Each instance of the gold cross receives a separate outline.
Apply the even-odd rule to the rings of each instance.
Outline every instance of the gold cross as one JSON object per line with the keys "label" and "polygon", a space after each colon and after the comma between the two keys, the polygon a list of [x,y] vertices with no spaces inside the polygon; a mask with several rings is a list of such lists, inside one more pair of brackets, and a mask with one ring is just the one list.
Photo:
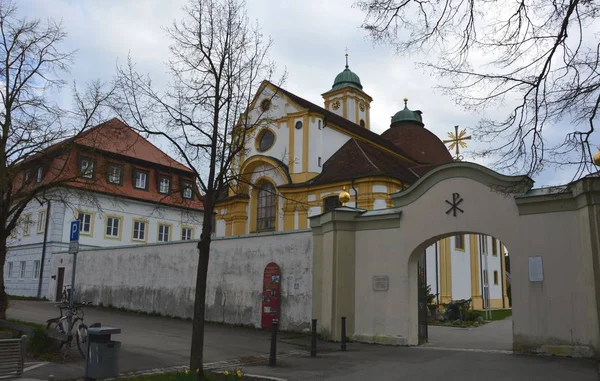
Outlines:
{"label": "gold cross", "polygon": [[455,127],[455,132],[449,132],[447,136],[451,139],[442,141],[448,145],[448,149],[451,150],[455,149],[456,156],[453,158],[457,161],[461,161],[463,157],[461,156],[459,151],[460,147],[465,148],[468,146],[465,140],[471,140],[472,136],[466,136],[466,129],[462,129],[459,134],[458,128],[460,127],[457,124]]}

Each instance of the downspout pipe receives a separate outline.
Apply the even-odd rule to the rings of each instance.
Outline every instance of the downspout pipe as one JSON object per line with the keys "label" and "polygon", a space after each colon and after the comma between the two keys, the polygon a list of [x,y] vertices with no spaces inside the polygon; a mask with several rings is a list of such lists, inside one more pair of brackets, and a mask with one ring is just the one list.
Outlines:
{"label": "downspout pipe", "polygon": [[436,241],[435,244],[435,259],[436,279],[436,294],[437,306],[439,307],[440,302],[439,301],[439,276],[438,257],[438,241]]}
{"label": "downspout pipe", "polygon": [[355,208],[359,209],[358,208],[357,191],[354,185],[354,179],[352,179],[351,184],[352,189],[354,190],[355,198]]}
{"label": "downspout pipe", "polygon": [[40,266],[40,273],[39,277],[37,294],[37,298],[41,298],[44,269],[44,267],[46,254],[47,240],[49,228],[49,222],[51,210],[51,201],[46,198],[47,205],[46,216],[45,221],[44,234],[42,250],[42,254]]}

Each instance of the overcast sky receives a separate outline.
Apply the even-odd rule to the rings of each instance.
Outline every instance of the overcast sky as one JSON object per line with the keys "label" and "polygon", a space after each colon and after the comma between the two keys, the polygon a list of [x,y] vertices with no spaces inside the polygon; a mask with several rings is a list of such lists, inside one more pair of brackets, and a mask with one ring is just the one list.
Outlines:
{"label": "overcast sky", "polygon": [[[345,48],[349,50],[350,68],[360,76],[364,91],[372,97],[371,124],[373,132],[381,133],[389,127],[391,116],[403,107],[403,97],[409,98],[409,108],[422,110],[425,126],[443,140],[456,124],[469,130],[483,116],[505,116],[510,110],[495,109],[488,114],[474,114],[458,108],[453,100],[435,90],[435,78],[415,65],[416,58],[396,56],[388,46],[373,46],[360,27],[364,14],[352,6],[353,0],[247,0],[249,17],[259,22],[265,34],[272,36],[274,43],[270,56],[281,71],[287,70],[288,78],[284,88],[319,105],[323,104],[321,94],[330,89],[336,75],[343,70]],[[29,0],[17,2],[23,15],[28,17],[61,19],[68,34],[65,49],[78,49],[76,62],[67,80],[75,80],[80,84],[96,79],[109,81],[114,74],[116,61],[124,62],[129,52],[141,71],[147,73],[158,83],[166,80],[164,64],[167,58],[169,42],[162,28],[182,16],[181,8],[188,0]],[[535,178],[536,186],[553,185],[571,181],[572,174],[551,169]],[[473,141],[466,152],[464,158],[469,159],[468,152],[482,145]]]}

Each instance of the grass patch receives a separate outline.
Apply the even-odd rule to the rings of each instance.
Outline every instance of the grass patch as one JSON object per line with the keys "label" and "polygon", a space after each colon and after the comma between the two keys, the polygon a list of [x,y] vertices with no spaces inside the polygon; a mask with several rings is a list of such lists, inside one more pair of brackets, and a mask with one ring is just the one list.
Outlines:
{"label": "grass patch", "polygon": [[[3,330],[11,332],[13,338],[18,338],[23,334],[27,334],[27,346],[26,350],[28,359],[29,358],[41,361],[61,362],[62,359],[58,351],[59,343],[47,335],[46,326],[41,324],[17,320],[11,318],[8,322],[13,324],[13,327],[1,327]],[[23,331],[25,327],[29,327],[30,329]]]}
{"label": "grass patch", "polygon": [[41,324],[37,323],[23,321],[15,319],[8,319],[9,322],[17,324],[24,325],[31,327],[35,329],[40,329],[45,330],[46,326],[46,325]]}
{"label": "grass patch", "polygon": [[36,301],[47,301],[49,300],[45,297],[40,298],[36,297],[23,296],[11,295],[6,295],[8,296],[8,300],[17,300]]}
{"label": "grass patch", "polygon": [[430,321],[427,325],[434,326],[445,326],[452,327],[467,328],[478,327],[483,325],[487,323],[485,322],[467,321],[455,322],[457,323],[451,322],[446,322]]}
{"label": "grass patch", "polygon": [[[512,309],[495,309],[490,311],[491,313],[491,317],[490,321],[494,321],[506,319],[508,317],[512,316]],[[482,317],[485,319],[486,317],[486,311],[476,310],[472,312]]]}

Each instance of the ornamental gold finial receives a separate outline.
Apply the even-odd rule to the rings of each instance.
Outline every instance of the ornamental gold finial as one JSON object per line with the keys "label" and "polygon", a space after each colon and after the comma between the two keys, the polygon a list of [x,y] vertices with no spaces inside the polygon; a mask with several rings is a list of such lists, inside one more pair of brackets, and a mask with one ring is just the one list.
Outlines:
{"label": "ornamental gold finial", "polygon": [[466,140],[471,140],[472,136],[466,136],[466,129],[462,129],[459,134],[458,128],[460,127],[457,124],[455,127],[455,132],[449,132],[448,134],[449,140],[444,140],[443,143],[448,144],[448,148],[451,152],[451,150],[455,149],[455,154],[454,161],[460,161],[464,158],[460,153],[460,148],[466,148],[467,146]]}
{"label": "ornamental gold finial", "polygon": [[407,106],[408,98],[405,97],[403,100],[405,105],[406,108]]}
{"label": "ornamental gold finial", "polygon": [[596,166],[600,166],[600,146],[598,146],[598,150],[593,156],[593,161]]}
{"label": "ornamental gold finial", "polygon": [[346,187],[344,185],[342,192],[341,191],[338,197],[343,206],[346,206],[346,204],[350,199],[350,194],[346,191]]}

